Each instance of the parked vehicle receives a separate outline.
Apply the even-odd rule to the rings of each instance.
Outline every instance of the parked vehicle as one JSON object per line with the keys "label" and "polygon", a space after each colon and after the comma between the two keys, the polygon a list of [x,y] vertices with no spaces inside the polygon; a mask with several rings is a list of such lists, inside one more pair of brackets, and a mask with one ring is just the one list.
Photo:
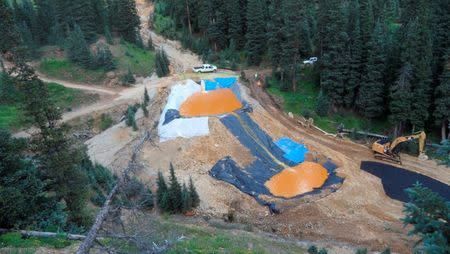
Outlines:
{"label": "parked vehicle", "polygon": [[308,59],[303,61],[303,64],[307,65],[306,64],[312,65],[319,60],[318,59],[317,57],[311,57]]}
{"label": "parked vehicle", "polygon": [[208,64],[203,64],[202,66],[198,67],[193,67],[193,69],[192,69],[194,73],[206,73],[213,72],[217,71],[217,66]]}

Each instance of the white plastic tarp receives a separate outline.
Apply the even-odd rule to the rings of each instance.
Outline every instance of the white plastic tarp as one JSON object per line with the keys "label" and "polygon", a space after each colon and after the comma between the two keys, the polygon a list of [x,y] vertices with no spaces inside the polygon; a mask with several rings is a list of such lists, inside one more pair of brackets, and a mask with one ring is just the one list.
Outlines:
{"label": "white plastic tarp", "polygon": [[160,142],[163,142],[175,139],[179,137],[186,138],[191,138],[197,136],[202,136],[209,135],[208,117],[186,118],[182,118],[176,119],[167,124],[163,125],[167,111],[170,109],[179,110],[182,104],[188,97],[197,92],[201,92],[201,86],[191,80],[187,80],[185,85],[181,85],[181,84],[173,86],[166,105],[161,115],[158,127],[158,133],[160,138]]}

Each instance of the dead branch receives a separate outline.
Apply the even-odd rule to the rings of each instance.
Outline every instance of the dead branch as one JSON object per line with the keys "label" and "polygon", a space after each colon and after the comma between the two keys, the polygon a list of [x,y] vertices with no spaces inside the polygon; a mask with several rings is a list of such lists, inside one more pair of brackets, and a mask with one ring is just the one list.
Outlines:
{"label": "dead branch", "polygon": [[108,195],[106,200],[101,210],[97,215],[94,223],[85,239],[78,249],[76,253],[79,254],[84,254],[88,253],[98,233],[98,232],[107,216],[110,208],[112,200],[117,193],[122,184],[128,179],[131,172],[135,172],[138,167],[138,165],[136,161],[137,155],[141,150],[145,142],[151,136],[147,130],[138,144],[133,148],[131,159],[127,167],[123,172],[121,177],[118,180],[116,184]]}

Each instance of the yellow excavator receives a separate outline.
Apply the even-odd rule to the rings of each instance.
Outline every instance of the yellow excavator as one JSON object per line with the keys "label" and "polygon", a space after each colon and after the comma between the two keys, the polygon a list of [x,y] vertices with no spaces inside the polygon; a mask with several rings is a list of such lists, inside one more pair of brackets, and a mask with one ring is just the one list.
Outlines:
{"label": "yellow excavator", "polygon": [[382,160],[387,160],[401,165],[401,159],[399,154],[400,150],[399,145],[406,142],[413,140],[418,140],[419,144],[419,160],[427,160],[428,158],[424,152],[425,146],[426,136],[425,132],[421,131],[412,135],[406,136],[402,136],[397,138],[392,141],[385,139],[381,139],[373,143],[372,148],[375,158]]}

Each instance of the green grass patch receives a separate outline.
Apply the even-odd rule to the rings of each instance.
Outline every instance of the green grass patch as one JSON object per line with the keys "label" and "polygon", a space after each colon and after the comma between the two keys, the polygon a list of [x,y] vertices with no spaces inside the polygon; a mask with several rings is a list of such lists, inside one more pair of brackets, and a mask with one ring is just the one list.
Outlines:
{"label": "green grass patch", "polygon": [[127,42],[122,42],[120,45],[120,54],[121,55],[117,56],[118,60],[118,69],[122,72],[126,72],[129,67],[133,74],[140,76],[148,76],[152,73],[154,69],[155,59],[155,52],[140,48],[134,45]]}
{"label": "green grass patch", "polygon": [[69,60],[63,58],[59,59],[55,58],[50,58],[46,59],[43,59],[38,66],[38,70],[42,73],[50,77],[57,78],[57,79],[73,81],[83,83],[99,84],[103,82],[106,77],[106,71],[102,69],[94,70],[88,70],[70,62]]}
{"label": "green grass patch", "polygon": [[0,128],[5,129],[16,129],[20,128],[23,122],[21,109],[19,109],[17,105],[0,105]]}
{"label": "green grass patch", "polygon": [[50,98],[57,106],[63,109],[69,109],[74,106],[74,105],[79,98],[84,94],[82,91],[75,89],[71,88],[67,88],[59,84],[55,83],[48,83],[48,87]]}
{"label": "green grass patch", "polygon": [[269,79],[270,85],[267,89],[269,93],[277,97],[281,97],[283,100],[283,107],[284,111],[293,113],[298,115],[302,115],[307,118],[312,117],[315,125],[324,130],[331,133],[335,133],[339,125],[343,124],[346,129],[350,129],[365,130],[380,133],[389,128],[389,123],[386,121],[381,121],[375,120],[371,121],[365,119],[353,112],[349,111],[344,111],[336,113],[331,113],[327,116],[321,117],[314,112],[317,98],[319,93],[319,88],[313,84],[308,82],[299,82],[296,93],[289,91],[282,91],[277,81],[273,79]]}
{"label": "green grass patch", "polygon": [[44,246],[59,249],[64,248],[71,245],[73,241],[66,240],[62,234],[60,237],[52,238],[46,238],[38,237],[22,238],[21,233],[8,233],[6,234],[0,235],[0,248],[10,247],[17,248],[32,248]]}
{"label": "green grass patch", "polygon": [[[80,90],[65,87],[59,84],[55,83],[48,83],[47,85],[48,87],[50,100],[54,102],[56,106],[60,108],[63,112],[72,110],[72,108],[80,105],[85,103],[89,103],[97,100],[98,96],[93,94],[87,94]],[[0,128],[15,130],[19,129],[27,126],[27,121],[21,108],[20,102],[13,104],[0,105]]]}

